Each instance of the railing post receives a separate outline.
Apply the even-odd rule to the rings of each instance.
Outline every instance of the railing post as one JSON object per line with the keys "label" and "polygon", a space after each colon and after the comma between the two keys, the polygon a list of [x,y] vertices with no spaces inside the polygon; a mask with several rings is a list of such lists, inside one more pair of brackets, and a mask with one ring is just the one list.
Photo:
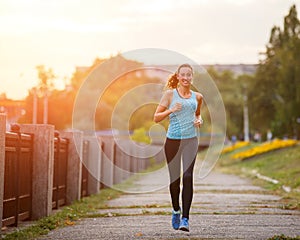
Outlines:
{"label": "railing post", "polygon": [[38,219],[42,217],[50,215],[52,211],[52,202],[53,180],[54,151],[54,125],[36,124],[20,124],[21,132],[34,134],[33,149],[34,149],[33,158],[32,190],[32,206],[34,206],[32,209],[32,220]]}
{"label": "railing post", "polygon": [[5,143],[6,125],[6,115],[4,114],[0,114],[0,226],[2,226],[3,211],[3,207],[4,189],[4,173],[5,155]]}
{"label": "railing post", "polygon": [[61,137],[65,138],[69,140],[68,158],[67,173],[67,197],[66,202],[67,204],[71,204],[74,200],[79,200],[81,196],[81,189],[82,167],[83,145],[83,132],[79,131],[72,131],[68,132],[62,132],[60,133]]}
{"label": "railing post", "polygon": [[100,182],[101,162],[101,152],[99,139],[95,136],[84,136],[84,139],[89,141],[89,147],[88,151],[89,151],[87,162],[84,163],[89,172],[88,177],[88,195],[95,194],[99,192],[100,190]]}
{"label": "railing post", "polygon": [[105,187],[110,187],[113,185],[114,181],[114,142],[112,137],[101,136],[100,138],[102,142],[103,140],[104,146],[104,150],[102,156],[101,169],[102,167],[101,173],[102,173],[101,177],[101,181]]}

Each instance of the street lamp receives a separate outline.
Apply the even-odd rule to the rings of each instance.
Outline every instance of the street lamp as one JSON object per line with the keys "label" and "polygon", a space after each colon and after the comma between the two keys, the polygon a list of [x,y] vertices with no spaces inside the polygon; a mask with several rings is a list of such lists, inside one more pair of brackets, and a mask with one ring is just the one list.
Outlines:
{"label": "street lamp", "polygon": [[35,87],[32,88],[33,98],[33,111],[32,122],[33,124],[37,124],[37,88]]}
{"label": "street lamp", "polygon": [[44,109],[43,116],[43,123],[46,124],[48,123],[48,89],[49,88],[45,87],[43,93],[44,91],[44,107],[43,111]]}
{"label": "street lamp", "polygon": [[249,137],[249,120],[248,107],[247,102],[248,98],[246,94],[243,97],[244,102],[243,107],[243,111],[244,127],[244,141],[248,141],[250,140]]}
{"label": "street lamp", "polygon": [[43,124],[47,124],[48,122],[48,88],[46,87],[34,87],[32,88],[33,100],[33,109],[32,122],[33,124],[37,124],[38,106],[38,99],[39,97],[44,99],[43,102]]}

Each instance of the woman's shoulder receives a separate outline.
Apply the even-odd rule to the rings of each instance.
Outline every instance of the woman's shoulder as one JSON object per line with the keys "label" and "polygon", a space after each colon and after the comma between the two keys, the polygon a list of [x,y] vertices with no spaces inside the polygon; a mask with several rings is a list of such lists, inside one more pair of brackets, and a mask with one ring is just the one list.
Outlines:
{"label": "woman's shoulder", "polygon": [[172,100],[173,95],[173,91],[168,89],[169,90],[164,91],[164,92],[159,105],[166,107],[168,107],[170,104]]}
{"label": "woman's shoulder", "polygon": [[174,89],[167,89],[164,93],[165,96],[168,97],[172,97],[173,95]]}
{"label": "woman's shoulder", "polygon": [[194,91],[195,97],[196,95],[197,100],[199,100],[203,99],[203,95],[201,93],[197,92]]}

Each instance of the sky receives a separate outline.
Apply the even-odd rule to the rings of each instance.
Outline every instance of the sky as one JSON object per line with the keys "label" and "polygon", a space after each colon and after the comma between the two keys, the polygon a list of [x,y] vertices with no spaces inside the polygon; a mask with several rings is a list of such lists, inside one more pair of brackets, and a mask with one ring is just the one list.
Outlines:
{"label": "sky", "polygon": [[28,94],[28,90],[38,83],[36,65],[42,65],[53,70],[57,77],[57,86],[62,88],[62,81],[70,79],[77,66],[91,66],[95,58],[107,58],[120,53],[138,49],[151,48],[161,48],[177,52],[186,56],[199,64],[251,64],[258,63],[269,39],[271,29],[274,25],[282,27],[284,18],[294,3],[300,12],[300,0],[25,0],[0,0],[0,94],[5,92],[8,97],[14,99],[23,99]]}

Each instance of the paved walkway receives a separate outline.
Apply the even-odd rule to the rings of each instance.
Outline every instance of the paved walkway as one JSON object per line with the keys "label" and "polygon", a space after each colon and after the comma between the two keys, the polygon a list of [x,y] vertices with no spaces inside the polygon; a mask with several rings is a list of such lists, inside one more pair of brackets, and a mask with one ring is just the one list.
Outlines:
{"label": "paved walkway", "polygon": [[63,239],[73,240],[86,239],[92,240],[97,239],[201,239],[264,239],[283,234],[291,237],[300,236],[300,211],[286,210],[281,209],[282,203],[280,197],[272,195],[259,187],[251,185],[249,181],[236,176],[213,172],[204,179],[197,178],[197,167],[195,173],[195,190],[190,218],[190,233],[172,229],[170,219],[170,199],[167,186],[168,178],[166,169],[152,173],[140,178],[129,191],[136,192],[145,192],[143,193],[129,193],[108,202],[108,208],[99,210],[99,213],[106,214],[108,217],[82,219],[72,226],[59,229],[52,231],[46,236],[38,239],[42,240]]}

